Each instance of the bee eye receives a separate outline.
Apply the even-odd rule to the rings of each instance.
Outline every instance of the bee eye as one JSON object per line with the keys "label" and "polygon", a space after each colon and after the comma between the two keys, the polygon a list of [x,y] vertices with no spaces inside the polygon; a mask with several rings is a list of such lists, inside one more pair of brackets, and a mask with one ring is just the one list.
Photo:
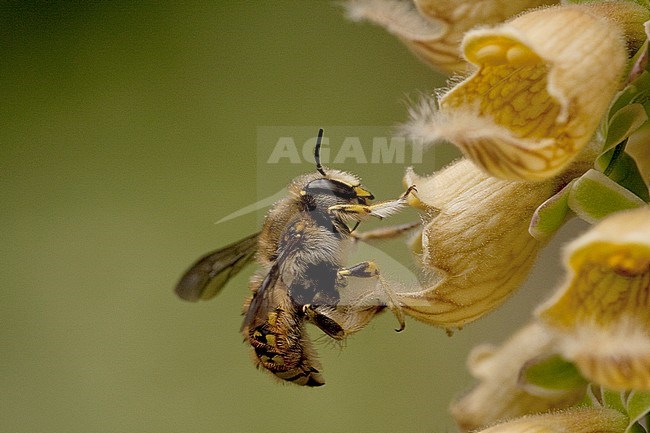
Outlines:
{"label": "bee eye", "polygon": [[320,194],[327,194],[341,198],[349,200],[359,197],[354,187],[344,183],[329,179],[321,178],[312,181],[307,184],[304,189],[306,193],[311,195]]}

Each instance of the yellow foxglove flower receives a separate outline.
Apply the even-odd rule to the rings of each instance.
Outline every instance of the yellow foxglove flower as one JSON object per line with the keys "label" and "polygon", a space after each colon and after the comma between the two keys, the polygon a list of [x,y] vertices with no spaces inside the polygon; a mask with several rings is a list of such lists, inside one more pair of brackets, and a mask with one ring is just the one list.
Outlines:
{"label": "yellow foxglove flower", "polygon": [[560,412],[528,416],[493,426],[481,431],[481,433],[605,433],[623,433],[626,429],[628,422],[626,416],[616,410],[607,408],[584,408],[580,409],[572,409]]}
{"label": "yellow foxglove flower", "polygon": [[604,220],[587,233],[570,244],[565,252],[565,261],[570,273],[564,286],[538,311],[538,315],[557,336],[562,355],[575,363],[586,378],[607,388],[617,390],[650,390],[650,206],[634,210],[617,213]]}
{"label": "yellow foxglove flower", "polygon": [[410,171],[405,175],[405,184],[417,186],[417,199],[411,199],[411,204],[423,210],[426,219],[421,238],[417,239],[412,249],[420,255],[423,269],[430,277],[430,282],[416,291],[397,294],[404,312],[424,322],[447,328],[459,327],[480,317],[502,303],[525,279],[543,243],[533,238],[528,231],[529,222],[537,206],[561,188],[558,178],[536,183],[501,180],[488,175],[467,160],[460,160],[430,177],[422,178]]}
{"label": "yellow foxglove flower", "polygon": [[[620,84],[627,58],[623,34],[616,21],[606,19],[597,13],[600,9],[584,5],[545,8],[524,14],[500,26],[473,30],[465,34],[462,47],[466,59],[478,67],[475,72],[439,99],[439,111],[425,110],[415,122],[413,135],[420,135],[427,141],[447,140],[455,144],[478,165],[491,174],[504,179],[541,180],[559,173],[589,142]],[[630,3],[621,2],[621,8],[638,8]],[[416,128],[418,124],[428,124],[424,133]]]}
{"label": "yellow foxglove flower", "polygon": [[368,20],[384,27],[399,38],[424,62],[436,68],[446,72],[465,70],[467,65],[460,53],[460,44],[464,33],[479,24],[496,24],[529,8],[538,6],[558,3],[558,0],[527,0],[521,1],[493,0],[484,0],[479,2],[472,0],[351,0],[346,3],[349,17],[354,20]]}
{"label": "yellow foxglove flower", "polygon": [[472,431],[497,422],[530,414],[545,412],[554,409],[563,409],[572,406],[583,396],[584,390],[579,388],[536,395],[518,385],[519,374],[526,362],[554,351],[553,335],[537,322],[524,327],[501,346],[481,345],[472,350],[468,362],[469,369],[473,376],[480,380],[479,384],[467,394],[451,404],[450,411],[458,425],[463,431]]}

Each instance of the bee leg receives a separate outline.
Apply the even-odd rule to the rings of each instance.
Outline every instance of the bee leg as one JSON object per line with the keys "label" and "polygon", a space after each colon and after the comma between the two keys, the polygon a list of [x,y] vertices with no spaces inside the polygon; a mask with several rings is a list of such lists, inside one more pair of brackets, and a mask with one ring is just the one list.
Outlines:
{"label": "bee leg", "polygon": [[345,331],[343,327],[332,318],[320,312],[321,307],[309,304],[304,304],[302,310],[306,317],[330,337],[341,341],[345,336]]}
{"label": "bee leg", "polygon": [[345,204],[330,206],[327,210],[332,213],[337,213],[354,216],[354,215],[363,216],[374,216],[380,219],[382,219],[395,213],[407,204],[407,196],[416,189],[414,185],[412,185],[397,199],[383,202],[371,205],[355,204]]}
{"label": "bee leg", "polygon": [[394,292],[388,286],[385,281],[381,276],[378,268],[375,262],[371,261],[365,261],[351,267],[340,268],[337,274],[337,280],[344,286],[344,279],[348,277],[367,278],[376,278],[383,291],[380,302],[392,311],[399,323],[400,327],[395,331],[400,332],[405,328],[404,314],[401,308],[395,298]]}
{"label": "bee leg", "polygon": [[366,231],[360,233],[352,231],[351,235],[355,240],[362,241],[366,241],[388,239],[396,238],[410,231],[422,226],[421,221],[413,221],[409,223],[400,224],[378,229]]}

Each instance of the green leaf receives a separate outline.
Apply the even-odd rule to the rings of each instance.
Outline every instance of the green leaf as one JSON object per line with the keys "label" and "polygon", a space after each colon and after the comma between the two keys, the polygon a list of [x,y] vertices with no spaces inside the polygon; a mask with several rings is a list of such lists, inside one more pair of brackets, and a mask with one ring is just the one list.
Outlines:
{"label": "green leaf", "polygon": [[571,215],[571,211],[568,205],[568,197],[573,181],[560,191],[545,201],[535,210],[529,226],[529,233],[535,238],[539,240],[545,240],[558,230]]}
{"label": "green leaf", "polygon": [[624,432],[625,433],[647,433],[645,429],[637,422],[633,422],[635,423],[629,423],[629,424]]}
{"label": "green leaf", "polygon": [[645,71],[629,84],[614,96],[614,98],[609,108],[607,116],[608,123],[617,111],[624,107],[633,103],[638,99],[643,97],[644,94],[647,94],[650,87],[650,72]]}
{"label": "green leaf", "polygon": [[599,156],[596,160],[594,166],[598,171],[605,173],[608,168],[612,163],[612,160],[615,156],[616,158],[620,157],[621,152],[618,152],[618,145],[614,148],[610,149]]}
{"label": "green leaf", "polygon": [[610,171],[607,177],[608,177],[618,184],[630,191],[646,203],[650,201],[650,195],[646,184],[640,171],[639,170],[635,160],[628,154],[623,151],[613,163],[613,167],[610,167]]}
{"label": "green leaf", "polygon": [[569,208],[575,212],[579,217],[588,222],[594,223],[613,213],[625,210],[646,206],[646,203],[636,195],[607,177],[602,173],[593,169],[589,169],[583,176],[575,180],[569,192],[568,203]]}
{"label": "green leaf", "polygon": [[620,185],[632,192],[646,202],[650,202],[650,193],[636,162],[629,154],[621,151],[621,144],[599,156],[595,163],[596,170],[603,172],[608,177]]}
{"label": "green leaf", "polygon": [[[607,128],[618,111],[631,104],[635,103],[639,103],[643,105],[647,113],[648,109],[647,103],[650,90],[650,72],[644,70],[633,82],[629,84],[615,96],[608,111],[606,126]],[[608,131],[604,131],[605,137]]]}
{"label": "green leaf", "polygon": [[559,390],[564,391],[586,386],[587,382],[581,375],[579,371],[575,365],[558,355],[541,358],[536,358],[526,363],[520,372],[519,383],[525,389],[530,390],[534,394],[537,389],[551,390],[555,391]]}
{"label": "green leaf", "polygon": [[592,383],[589,383],[586,388],[585,394],[582,400],[579,405],[585,407],[602,407],[600,399],[600,387]]}
{"label": "green leaf", "polygon": [[626,407],[627,414],[630,420],[630,425],[625,433],[629,433],[633,425],[646,416],[650,411],[650,392],[632,391],[627,400]]}
{"label": "green leaf", "polygon": [[606,139],[603,147],[603,151],[607,151],[630,136],[635,131],[643,125],[648,120],[648,116],[643,105],[639,103],[633,103],[623,107],[614,113],[609,122]]}
{"label": "green leaf", "polygon": [[604,406],[614,409],[622,413],[626,413],[624,393],[620,391],[615,391],[604,389],[602,391],[602,395]]}

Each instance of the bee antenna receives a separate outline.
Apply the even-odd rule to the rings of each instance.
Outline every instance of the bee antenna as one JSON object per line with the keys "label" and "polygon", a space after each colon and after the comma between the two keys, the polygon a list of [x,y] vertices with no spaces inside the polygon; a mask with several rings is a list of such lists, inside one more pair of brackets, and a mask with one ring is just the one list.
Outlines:
{"label": "bee antenna", "polygon": [[320,127],[317,140],[315,148],[315,156],[316,168],[319,173],[324,176],[326,176],[326,174],[321,164],[320,159],[320,151],[323,134],[324,130]]}

